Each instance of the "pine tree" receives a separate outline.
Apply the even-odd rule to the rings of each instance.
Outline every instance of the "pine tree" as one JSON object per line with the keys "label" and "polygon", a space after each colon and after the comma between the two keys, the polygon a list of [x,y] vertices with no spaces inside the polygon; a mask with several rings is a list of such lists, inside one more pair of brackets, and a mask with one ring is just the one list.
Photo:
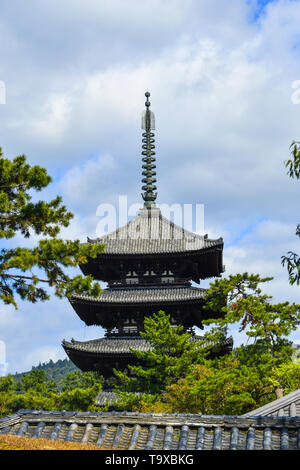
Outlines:
{"label": "pine tree", "polygon": [[[221,318],[203,321],[204,324],[214,324],[220,326],[234,324],[239,325],[239,331],[244,331],[247,336],[254,341],[257,348],[269,354],[274,358],[291,357],[292,352],[291,343],[288,339],[289,335],[298,328],[300,317],[300,305],[288,302],[272,303],[272,296],[263,293],[260,285],[270,281],[273,277],[267,277],[263,278],[256,274],[248,274],[247,272],[242,274],[231,275],[227,278],[217,280],[210,284],[209,288],[206,292],[206,303],[204,308],[207,308],[213,312],[224,312]],[[224,298],[227,300],[224,306]]]}
{"label": "pine tree", "polygon": [[67,210],[59,196],[49,202],[44,201],[32,202],[32,190],[39,191],[48,186],[52,180],[45,169],[38,166],[29,166],[24,155],[18,156],[11,160],[4,157],[0,146],[0,239],[10,239],[18,235],[28,238],[33,234],[41,236],[36,246],[32,248],[17,247],[0,249],[0,298],[6,304],[13,304],[17,309],[16,293],[23,299],[32,302],[49,299],[49,286],[53,287],[54,292],[58,297],[70,296],[74,293],[86,293],[96,297],[101,291],[99,284],[94,282],[92,277],[78,275],[71,277],[65,272],[66,268],[75,267],[86,262],[90,258],[94,258],[104,249],[103,245],[93,244],[81,244],[79,240],[71,241],[57,238],[61,228],[68,226],[73,214]]}
{"label": "pine tree", "polygon": [[[273,279],[255,274],[242,273],[214,281],[206,291],[205,306],[215,317],[214,312],[223,312],[223,316],[202,322],[211,328],[205,333],[201,342],[193,342],[190,335],[183,332],[183,327],[172,328],[168,316],[162,312],[145,319],[145,332],[141,334],[143,338],[148,340],[152,347],[150,351],[143,352],[133,351],[142,364],[128,367],[135,377],[123,372],[116,372],[123,384],[117,392],[120,398],[116,405],[118,409],[138,410],[145,412],[191,412],[209,414],[242,414],[273,400],[281,394],[288,392],[299,383],[299,368],[292,364],[293,349],[289,336],[298,326],[300,318],[300,305],[287,302],[272,304],[272,297],[262,292],[261,285]],[[230,325],[235,325],[248,336],[249,341],[223,356],[209,355],[224,338],[224,331]]]}
{"label": "pine tree", "polygon": [[193,341],[192,334],[185,332],[183,326],[172,327],[170,323],[170,316],[165,314],[162,310],[150,317],[146,317],[144,323],[144,331],[140,333],[141,337],[147,341],[151,347],[150,351],[144,351],[132,350],[140,365],[129,365],[130,375],[125,372],[114,370],[116,376],[120,379],[123,384],[119,390],[142,393],[155,394],[160,393],[169,385],[186,375],[191,365],[202,361],[204,357],[208,354],[209,348],[205,346],[204,341]]}

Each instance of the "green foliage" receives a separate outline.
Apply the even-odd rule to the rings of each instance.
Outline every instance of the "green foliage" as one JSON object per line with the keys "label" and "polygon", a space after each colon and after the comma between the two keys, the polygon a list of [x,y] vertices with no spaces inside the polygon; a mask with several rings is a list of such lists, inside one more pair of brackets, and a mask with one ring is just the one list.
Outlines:
{"label": "green foliage", "polygon": [[93,296],[98,296],[101,291],[99,284],[94,282],[91,276],[82,277],[80,274],[72,278],[65,273],[65,268],[74,267],[87,262],[88,258],[94,258],[104,250],[103,245],[95,244],[81,244],[78,240],[72,241],[56,238],[61,228],[68,226],[73,214],[66,209],[59,196],[49,202],[41,201],[33,203],[31,194],[32,190],[40,191],[51,183],[51,178],[47,173],[45,169],[38,166],[29,166],[24,155],[18,156],[11,161],[5,158],[0,147],[0,238],[11,238],[19,234],[27,238],[33,233],[47,238],[39,239],[36,247],[30,248],[17,247],[13,249],[0,249],[0,298],[6,304],[12,304],[17,308],[15,293],[23,299],[32,302],[49,299],[49,292],[41,286],[41,282],[53,288],[54,292],[58,297],[70,296],[74,293],[86,293]]}
{"label": "green foliage", "polygon": [[102,387],[100,383],[99,383],[87,388],[75,388],[71,390],[66,390],[55,397],[55,405],[52,409],[64,410],[71,411],[97,411],[100,409],[94,404],[96,396],[100,393]]}
{"label": "green foliage", "polygon": [[[129,368],[133,376],[123,372],[114,370],[117,377],[122,381],[124,390],[128,392],[160,393],[167,386],[185,375],[190,365],[201,361],[208,352],[207,348],[200,348],[198,342],[191,341],[192,335],[184,332],[183,326],[171,327],[169,320],[170,316],[161,311],[151,317],[145,318],[144,327],[144,332],[140,333],[141,337],[151,344],[151,350],[146,352],[131,350],[142,365],[133,366],[129,364]],[[203,347],[204,343],[200,342]]]}
{"label": "green foliage", "polygon": [[36,393],[46,394],[49,392],[56,391],[56,385],[54,381],[50,380],[47,376],[46,372],[42,370],[33,370],[28,373],[23,375],[20,381],[16,385],[15,389],[16,391],[25,393],[31,390],[38,392]]}
{"label": "green foliage", "polygon": [[273,370],[269,380],[273,387],[277,389],[284,390],[285,393],[290,393],[296,389],[300,388],[300,363],[284,363],[277,367]]}
{"label": "green foliage", "polygon": [[14,379],[12,375],[10,373],[9,375],[4,377],[0,377],[0,393],[2,392],[6,393],[8,392],[12,392],[14,389],[15,384],[14,383]]}
{"label": "green foliage", "polygon": [[300,364],[283,363],[277,367],[271,367],[273,359],[267,353],[259,355],[252,346],[239,347],[231,354],[212,360],[206,360],[200,365],[194,365],[186,376],[175,383],[167,387],[164,393],[155,397],[151,400],[143,395],[131,403],[131,409],[146,412],[190,413],[239,415],[243,414],[272,401],[278,397],[278,391],[287,394],[300,387]]}
{"label": "green foliage", "polygon": [[101,377],[95,372],[87,372],[83,373],[78,370],[73,372],[68,373],[64,379],[58,384],[61,390],[65,392],[66,391],[73,391],[74,389],[78,389],[82,388],[85,389],[94,387],[96,385],[102,385],[103,381],[102,377]]}
{"label": "green foliage", "polygon": [[274,367],[275,362],[273,358],[265,352],[261,354],[252,345],[238,348],[231,354],[200,366],[194,366],[191,373],[168,388],[163,398],[169,412],[191,412],[207,414],[217,414],[240,415],[266,404],[278,397],[278,392],[288,394],[300,387],[300,365],[287,362]]}
{"label": "green foliage", "polygon": [[246,367],[242,367],[234,357],[229,356],[221,361],[218,361],[214,364],[207,363],[200,366],[194,366],[191,372],[186,377],[168,388],[163,400],[168,404],[169,411],[182,412],[190,412],[208,414],[240,414],[249,409],[253,409],[256,404],[249,389],[249,371]]}
{"label": "green foliage", "polygon": [[56,383],[48,378],[46,372],[40,369],[35,369],[27,373],[23,374],[20,380],[16,380],[10,375],[0,378],[0,415],[10,414],[22,408],[33,409],[58,410],[81,411],[97,411],[101,408],[95,406],[95,400],[102,388],[102,380],[97,374],[89,372],[85,373],[77,371],[69,373],[60,383]]}
{"label": "green foliage", "polygon": [[[289,277],[289,281],[291,285],[295,284],[299,285],[300,281],[300,257],[295,252],[289,251],[286,256],[282,256],[281,259],[282,265],[287,267]],[[285,161],[285,165],[288,170],[287,175],[292,178],[300,179],[300,142],[293,141],[290,146],[291,152],[291,157],[289,160]],[[300,224],[298,224],[296,230],[296,236],[300,236]]]}
{"label": "green foliage", "polygon": [[22,155],[15,158],[11,161],[3,158],[2,148],[0,148],[0,190],[0,211],[1,215],[0,224],[0,237],[11,238],[19,231],[27,238],[30,234],[30,229],[32,229],[38,234],[56,235],[59,230],[59,225],[67,226],[72,214],[66,210],[65,206],[61,206],[61,200],[59,197],[47,203],[40,201],[34,205],[31,201],[31,197],[29,191],[32,189],[39,191],[47,186],[51,181],[51,177],[47,175],[46,170],[38,166],[31,167],[26,161],[26,157]]}
{"label": "green foliage", "polygon": [[[227,278],[217,280],[211,284],[206,293],[207,303],[207,308],[216,311],[222,310],[224,314],[223,318],[203,321],[204,324],[215,324],[221,326],[238,323],[240,331],[244,331],[248,337],[256,341],[257,347],[262,348],[268,352],[274,357],[281,355],[291,355],[291,350],[290,345],[287,339],[291,332],[297,329],[297,323],[300,318],[300,305],[287,302],[272,304],[271,301],[272,297],[262,293],[260,284],[268,282],[273,278],[269,277],[265,278],[261,278],[258,274],[254,274],[242,273],[244,274],[231,275]],[[228,298],[226,305],[221,306],[220,299]]]}
{"label": "green foliage", "polygon": [[[149,341],[153,349],[148,352],[134,352],[142,365],[128,367],[134,376],[122,372],[115,372],[124,384],[117,391],[120,398],[115,405],[118,409],[136,410],[146,412],[170,412],[216,414],[243,414],[275,399],[281,392],[285,394],[299,387],[299,365],[292,362],[293,349],[288,338],[291,332],[297,328],[300,316],[300,305],[285,303],[271,304],[272,297],[263,293],[261,286],[270,281],[271,277],[262,278],[257,274],[242,273],[212,282],[206,294],[206,308],[211,312],[223,312],[223,318],[207,320],[203,323],[213,326],[204,336],[200,343],[190,342],[190,335],[183,333],[183,327],[172,328],[169,322],[169,317],[162,312],[145,319],[145,332],[140,335]],[[245,332],[249,339],[246,345],[242,345],[226,355],[217,357],[208,354],[226,338],[226,327],[231,324],[239,325],[239,330]]]}
{"label": "green foliage", "polygon": [[300,142],[296,141],[293,141],[290,146],[291,154],[291,158],[284,162],[285,163],[285,167],[289,169],[287,173],[289,177],[293,178],[300,179]]}
{"label": "green foliage", "polygon": [[[141,399],[141,394],[137,392],[133,392],[123,391],[119,389],[121,388],[116,388],[116,393],[118,397],[118,398],[113,404],[114,409],[119,410],[124,410],[131,411],[138,410]],[[143,396],[145,395],[147,394],[143,394]],[[155,394],[154,396],[157,398]]]}

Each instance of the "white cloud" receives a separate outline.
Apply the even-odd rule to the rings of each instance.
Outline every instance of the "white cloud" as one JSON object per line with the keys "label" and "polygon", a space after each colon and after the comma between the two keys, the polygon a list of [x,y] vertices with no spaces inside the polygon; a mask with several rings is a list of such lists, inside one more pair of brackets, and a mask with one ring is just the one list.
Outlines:
{"label": "white cloud", "polygon": [[98,190],[106,184],[108,179],[114,177],[114,172],[116,169],[116,164],[114,158],[110,155],[102,155],[92,160],[88,160],[81,165],[74,166],[68,171],[67,171],[59,185],[61,192],[63,192],[65,198],[71,201],[74,205],[83,204],[83,209],[85,209],[87,204],[91,204],[91,193],[93,196],[94,203],[97,203],[95,197]]}
{"label": "white cloud", "polygon": [[41,111],[38,117],[33,119],[29,124],[28,132],[30,132],[32,139],[37,135],[41,139],[61,145],[68,121],[70,113],[70,105],[69,98],[64,93],[58,94],[53,93],[42,107]]}

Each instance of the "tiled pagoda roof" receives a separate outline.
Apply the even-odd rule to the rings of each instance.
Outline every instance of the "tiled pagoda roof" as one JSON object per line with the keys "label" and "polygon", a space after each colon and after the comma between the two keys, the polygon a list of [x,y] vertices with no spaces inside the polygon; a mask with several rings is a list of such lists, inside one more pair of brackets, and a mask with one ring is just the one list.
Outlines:
{"label": "tiled pagoda roof", "polygon": [[122,338],[110,338],[101,338],[93,340],[87,341],[82,342],[73,340],[69,342],[63,339],[63,347],[68,350],[72,350],[80,352],[92,353],[99,354],[132,354],[129,348],[132,348],[141,351],[149,351],[151,347],[149,343],[145,340],[139,337],[133,338],[128,337]]}
{"label": "tiled pagoda roof", "polygon": [[0,433],[54,440],[81,442],[98,445],[104,449],[121,450],[145,450],[150,451],[173,450],[300,450],[300,417],[256,417],[222,416],[191,414],[142,413],[134,412],[104,412],[100,413],[32,410],[21,410],[14,414],[0,419]]}
{"label": "tiled pagoda roof", "polygon": [[223,239],[221,238],[214,240],[208,239],[206,235],[199,235],[184,229],[162,216],[160,209],[149,210],[144,208],[139,211],[139,214],[124,226],[108,234],[94,240],[88,239],[89,243],[102,243],[106,245],[103,255],[136,255],[159,254],[166,254],[190,252],[195,252],[215,248],[223,248]]}
{"label": "tiled pagoda roof", "polygon": [[99,297],[95,298],[87,295],[72,295],[71,303],[81,301],[96,304],[125,304],[154,303],[178,302],[191,301],[196,301],[204,298],[205,289],[194,287],[171,286],[165,287],[136,287],[133,286],[129,287],[124,287],[108,288],[103,290]]}
{"label": "tiled pagoda roof", "polygon": [[[131,348],[137,350],[145,352],[151,349],[150,343],[139,336],[133,337],[127,336],[129,337],[107,337],[86,341],[77,341],[73,339],[70,341],[63,340],[62,345],[66,350],[99,355],[99,354],[103,355],[107,354],[112,355],[117,355],[132,354]],[[229,337],[224,347],[230,349],[232,348],[233,341],[232,337]],[[196,335],[191,337],[190,341],[199,341],[203,337]]]}
{"label": "tiled pagoda roof", "polygon": [[[80,341],[72,340],[69,342],[63,339],[63,345],[66,349],[79,351],[98,354],[132,354],[130,348],[145,352],[151,349],[150,343],[139,336],[133,337],[127,337],[106,337],[82,342]],[[203,337],[196,335],[191,337],[191,341],[199,341]],[[232,345],[232,339],[231,336],[228,340],[228,345]]]}

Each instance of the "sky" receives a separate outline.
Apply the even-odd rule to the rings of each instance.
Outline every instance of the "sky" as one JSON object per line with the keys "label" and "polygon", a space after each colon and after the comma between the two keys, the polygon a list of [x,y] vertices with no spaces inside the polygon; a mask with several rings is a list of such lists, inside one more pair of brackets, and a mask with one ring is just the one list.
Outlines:
{"label": "sky", "polygon": [[[284,161],[288,158],[291,141],[300,139],[300,0],[258,1],[254,0],[153,0],[142,2],[135,0],[46,0],[2,1],[0,19],[0,82],[2,86],[2,101],[0,105],[0,144],[6,157],[25,154],[30,164],[46,167],[54,182],[37,197],[48,200],[58,194],[75,216],[70,225],[60,233],[64,238],[85,240],[96,237],[99,218],[98,206],[105,203],[116,205],[120,195],[127,195],[129,204],[141,203],[141,113],[144,108],[145,91],[150,90],[151,107],[156,117],[156,142],[158,203],[204,204],[205,231],[211,239],[223,236],[225,275],[246,271],[274,277],[265,290],[277,301],[300,302],[300,287],[289,285],[286,269],[281,266],[281,256],[291,250],[300,253],[300,244],[295,232],[299,217],[300,182],[287,177]],[[86,327],[67,301],[52,297],[48,302],[33,304],[20,301],[18,310],[11,306],[0,306],[0,374],[25,371],[41,362],[66,358],[60,342],[64,339],[88,340],[103,336],[100,327]],[[8,242],[9,246],[33,246],[37,237],[25,241],[19,236]],[[300,344],[300,329],[291,338]],[[233,329],[236,345],[242,337]],[[5,88],[5,103],[3,103],[3,84]]]}

